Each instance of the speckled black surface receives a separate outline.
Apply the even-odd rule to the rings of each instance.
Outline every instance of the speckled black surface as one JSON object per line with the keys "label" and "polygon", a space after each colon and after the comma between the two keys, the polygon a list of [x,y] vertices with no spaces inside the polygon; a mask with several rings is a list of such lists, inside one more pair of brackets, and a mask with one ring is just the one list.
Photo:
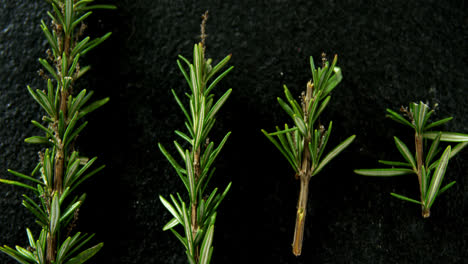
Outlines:
{"label": "speckled black surface", "polygon": [[[89,117],[90,123],[78,142],[80,152],[99,157],[99,162],[107,165],[106,170],[83,186],[89,198],[80,212],[79,230],[97,233],[95,241],[105,241],[105,248],[89,263],[186,263],[182,247],[170,233],[161,230],[169,215],[156,197],[184,189],[158,149],[157,141],[169,146],[175,137],[171,131],[183,127],[183,116],[173,101],[170,88],[181,91],[186,88],[175,62],[178,53],[190,57],[192,46],[197,39],[201,14],[209,8],[207,54],[217,60],[230,53],[235,70],[218,87],[218,93],[232,86],[233,93],[221,112],[211,138],[218,141],[227,130],[233,133],[219,159],[213,185],[224,186],[231,180],[234,186],[219,211],[215,233],[213,263],[467,263],[468,251],[468,154],[466,150],[450,163],[446,179],[458,181],[455,187],[435,202],[430,219],[422,219],[418,206],[394,199],[388,193],[392,191],[418,197],[416,177],[380,179],[355,176],[351,169],[377,166],[376,158],[398,159],[391,137],[397,135],[409,142],[410,132],[384,118],[386,107],[397,109],[400,105],[419,100],[440,105],[436,114],[440,118],[452,114],[455,118],[445,129],[468,133],[468,86],[467,73],[468,9],[466,1],[378,1],[372,5],[365,1],[192,1],[116,0],[117,11],[97,11],[89,21],[89,33],[92,37],[112,30],[113,36],[85,59],[94,68],[80,84],[96,91],[96,98],[110,96],[110,103]],[[286,84],[297,96],[311,77],[308,62],[308,55],[319,56],[322,51],[332,54],[338,53],[344,79],[336,90],[323,119],[335,121],[330,147],[352,134],[357,134],[356,142],[311,182],[303,256],[294,258],[290,251],[292,239],[298,186],[287,163],[260,132],[261,127],[270,130],[288,120],[276,102],[276,96],[282,96],[282,84]],[[39,89],[46,84],[35,74],[40,67],[37,58],[45,55],[46,43],[38,25],[41,19],[46,19],[47,4],[38,0],[1,0],[0,9],[0,177],[7,177],[6,168],[29,172],[36,161],[38,148],[24,144],[23,138],[40,133],[30,123],[30,119],[40,119],[41,111],[26,92],[26,84]],[[23,190],[0,184],[0,244],[23,245],[27,243],[25,226],[36,227],[31,216],[20,204]],[[0,255],[0,263],[14,263],[4,255]]]}

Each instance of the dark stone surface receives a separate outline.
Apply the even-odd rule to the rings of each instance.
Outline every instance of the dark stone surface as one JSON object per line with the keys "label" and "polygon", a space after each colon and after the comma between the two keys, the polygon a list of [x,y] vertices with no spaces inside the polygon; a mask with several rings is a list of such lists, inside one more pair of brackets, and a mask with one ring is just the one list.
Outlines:
{"label": "dark stone surface", "polygon": [[[77,143],[81,152],[98,158],[108,168],[82,187],[89,197],[80,212],[79,231],[98,233],[94,242],[105,241],[105,248],[89,263],[187,263],[182,247],[170,233],[161,230],[170,217],[159,201],[158,196],[184,190],[182,184],[157,148],[157,141],[169,147],[175,136],[171,131],[183,128],[183,116],[173,100],[170,89],[174,88],[181,94],[186,86],[175,62],[178,54],[191,58],[191,51],[199,33],[200,14],[209,9],[207,54],[217,61],[232,52],[235,69],[218,87],[217,94],[232,86],[233,93],[217,119],[217,124],[210,138],[218,142],[227,130],[233,133],[216,164],[217,170],[212,186],[224,186],[231,180],[234,186],[219,210],[215,233],[213,263],[464,263],[468,257],[468,170],[466,150],[450,162],[446,180],[457,180],[454,188],[436,200],[429,220],[422,219],[418,206],[392,198],[388,193],[393,191],[413,197],[418,197],[417,179],[413,176],[383,179],[362,177],[353,174],[352,169],[377,166],[376,158],[399,159],[391,137],[396,134],[410,144],[411,132],[384,118],[386,108],[396,109],[413,101],[422,100],[431,104],[439,104],[436,117],[455,116],[444,129],[468,133],[467,81],[467,58],[468,22],[466,1],[380,1],[371,5],[366,1],[192,1],[116,0],[117,11],[96,11],[88,22],[90,36],[96,36],[112,30],[113,36],[85,59],[94,68],[79,85],[96,91],[96,98],[110,96],[110,103],[89,117],[89,124]],[[352,134],[357,134],[356,142],[311,182],[303,256],[294,258],[291,249],[298,185],[288,164],[260,132],[261,127],[269,130],[289,120],[276,103],[276,96],[282,96],[282,85],[286,83],[297,96],[311,77],[307,59],[311,54],[317,59],[322,51],[337,55],[345,78],[335,91],[323,119],[335,121],[330,147]],[[1,0],[0,8],[0,176],[8,179],[6,168],[29,172],[36,161],[38,148],[24,143],[23,138],[41,133],[30,124],[30,119],[39,119],[42,114],[27,92],[26,85],[36,88],[46,87],[36,73],[40,66],[36,59],[45,56],[46,42],[39,27],[40,19],[46,19],[47,4],[37,0]],[[0,189],[0,245],[25,245],[27,241],[25,230],[27,226],[37,229],[32,217],[21,205],[22,190],[1,184]],[[14,263],[4,255],[0,255],[0,263]]]}

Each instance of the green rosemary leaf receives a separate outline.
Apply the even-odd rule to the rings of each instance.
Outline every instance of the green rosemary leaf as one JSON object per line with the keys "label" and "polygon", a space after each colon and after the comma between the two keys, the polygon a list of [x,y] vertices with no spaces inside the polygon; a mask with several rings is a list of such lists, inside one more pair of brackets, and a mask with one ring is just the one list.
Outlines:
{"label": "green rosemary leaf", "polygon": [[409,121],[404,118],[399,114],[395,112],[390,109],[386,109],[387,113],[386,117],[388,117],[397,122],[408,126],[412,128],[414,128],[414,125],[409,122]]}
{"label": "green rosemary leaf", "polygon": [[205,236],[200,249],[201,254],[200,257],[200,264],[208,264],[210,259],[213,248],[212,245],[214,230],[214,225],[211,225],[208,230]]}
{"label": "green rosemary leaf", "polygon": [[210,93],[216,86],[218,82],[222,80],[226,75],[234,69],[234,66],[231,66],[221,74],[212,82],[210,84],[206,90],[205,90],[204,94],[206,95]]}
{"label": "green rosemary leaf", "polygon": [[441,137],[441,135],[443,134],[439,133],[438,134],[432,143],[428,153],[426,157],[425,163],[427,167],[430,163],[434,157],[438,149],[439,144]]}
{"label": "green rosemary leaf", "polygon": [[232,91],[232,89],[228,89],[218,100],[213,107],[209,112],[207,117],[206,120],[209,120],[213,118],[214,116],[219,110],[223,104],[224,104],[231,93]]}
{"label": "green rosemary leaf", "polygon": [[65,177],[63,180],[63,186],[67,186],[66,187],[70,186],[69,182],[70,182],[71,178],[72,180],[78,170],[78,168],[80,164],[80,160],[78,159],[71,164],[71,166],[67,167],[67,169],[65,173]]}
{"label": "green rosemary leaf", "polygon": [[328,104],[331,98],[331,96],[327,96],[322,102],[319,109],[318,110],[314,116],[312,120],[311,124],[315,123],[315,122],[320,115],[326,107]]}
{"label": "green rosemary leaf", "polygon": [[[57,21],[58,18],[57,24],[64,25],[65,27],[65,24],[63,16],[61,11],[59,10],[58,5],[54,5],[54,3],[52,6],[55,13],[55,17]],[[67,31],[64,27],[64,31],[67,32]]]}
{"label": "green rosemary leaf", "polygon": [[43,211],[33,205],[27,200],[23,200],[22,203],[23,206],[29,210],[32,214],[36,216],[37,220],[41,226],[47,226],[48,221],[47,217]]}
{"label": "green rosemary leaf", "polygon": [[159,142],[158,144],[158,148],[159,146],[160,150],[169,162],[174,168],[176,171],[180,171],[182,169],[181,167],[175,160],[166,150]]}
{"label": "green rosemary leaf", "polygon": [[101,9],[105,9],[114,10],[118,8],[114,5],[91,5],[93,6],[88,6],[83,8],[83,10],[88,10]]}
{"label": "green rosemary leaf", "polygon": [[178,232],[171,228],[169,230],[175,235],[184,246],[188,251],[188,248],[187,239],[182,237]]}
{"label": "green rosemary leaf", "polygon": [[[216,171],[216,169],[214,166],[212,169],[211,167],[211,171],[208,174],[207,178],[205,180],[203,185],[202,186],[200,191],[198,192],[202,195],[204,194],[206,189],[208,185],[208,184],[213,176],[215,171]],[[205,172],[204,174],[206,174]],[[197,188],[199,188],[198,186]]]}
{"label": "green rosemary leaf", "polygon": [[272,142],[288,161],[293,168],[296,172],[298,171],[298,167],[297,167],[292,159],[287,153],[273,137],[269,135],[266,131],[262,129],[262,133]]}
{"label": "green rosemary leaf", "polygon": [[294,118],[294,113],[291,107],[279,97],[277,97],[277,100],[280,105],[286,112],[291,118]]}
{"label": "green rosemary leaf", "polygon": [[26,175],[19,172],[14,171],[10,169],[7,170],[7,171],[12,174],[16,176],[27,180],[32,181],[38,184],[43,185],[44,185],[44,183],[32,177]]}
{"label": "green rosemary leaf", "polygon": [[457,181],[453,181],[451,182],[445,186],[441,188],[440,189],[438,192],[436,197],[437,197],[453,186],[456,182]]}
{"label": "green rosemary leaf", "polygon": [[232,56],[231,54],[222,59],[216,66],[215,66],[209,71],[205,79],[207,81],[213,76],[222,68],[228,63]]}
{"label": "green rosemary leaf", "polygon": [[468,134],[457,133],[453,132],[445,132],[435,131],[431,131],[429,132],[424,132],[423,137],[425,138],[434,139],[439,135],[437,134],[442,133],[440,140],[440,141],[453,142],[468,142]]}
{"label": "green rosemary leaf", "polygon": [[50,138],[54,139],[53,131],[50,130],[52,129],[46,128],[41,124],[38,122],[34,120],[32,120],[31,123],[42,130],[46,132],[46,133]]}
{"label": "green rosemary leaf", "polygon": [[179,223],[179,221],[175,218],[174,218],[168,222],[163,228],[163,231],[165,231],[174,227],[178,225]]}
{"label": "green rosemary leaf", "polygon": [[60,223],[64,222],[67,218],[67,217],[72,216],[72,212],[73,214],[77,208],[78,209],[81,205],[81,202],[79,201],[74,203],[66,209],[64,214],[61,216],[59,221]]}
{"label": "green rosemary leaf", "polygon": [[65,31],[66,34],[70,32],[71,32],[72,20],[74,19],[73,16],[73,1],[71,0],[65,0],[65,14],[64,12],[65,23],[64,27]]}
{"label": "green rosemary leaf", "polygon": [[450,158],[454,157],[457,154],[464,148],[468,145],[468,142],[464,142],[457,144],[451,151]]}
{"label": "green rosemary leaf", "polygon": [[317,156],[318,161],[321,157],[325,149],[328,142],[328,140],[331,134],[332,128],[332,121],[330,121],[328,129],[322,137],[322,141],[318,157]]}
{"label": "green rosemary leaf", "polygon": [[46,243],[47,229],[43,228],[39,236],[39,238],[37,242],[36,243],[36,247],[40,264],[45,264],[45,257],[46,249],[45,251]]}
{"label": "green rosemary leaf", "polygon": [[75,70],[76,70],[76,66],[78,65],[78,61],[80,57],[80,54],[77,54],[74,58],[71,66],[68,71],[68,76],[72,76]]}
{"label": "green rosemary leaf", "polygon": [[[295,163],[297,164],[296,155],[295,157],[294,150],[294,146],[289,145],[289,143],[285,137],[284,134],[281,133],[276,135],[278,138],[283,148],[286,152],[291,158],[292,160],[296,161]],[[279,127],[276,127],[277,131],[280,131]]]}
{"label": "green rosemary leaf", "polygon": [[71,53],[71,56],[74,57],[82,51],[86,46],[90,39],[89,35],[88,37],[85,38],[78,43],[76,45],[73,49]]}
{"label": "green rosemary leaf", "polygon": [[1,251],[8,255],[17,261],[22,264],[28,264],[32,263],[30,262],[23,256],[16,251],[7,246],[2,246],[4,247],[0,247],[0,251]]}
{"label": "green rosemary leaf", "polygon": [[194,258],[189,251],[188,249],[186,252],[186,254],[189,261],[189,264],[197,264],[197,263]]}
{"label": "green rosemary leaf", "polygon": [[316,88],[317,90],[318,88],[318,83],[319,79],[318,76],[318,72],[316,68],[315,67],[314,62],[312,56],[310,58],[311,69],[312,71],[312,76],[313,80],[312,78],[313,83]]}
{"label": "green rosemary leaf", "polygon": [[88,121],[85,122],[79,127],[68,137],[67,141],[66,141],[64,146],[67,147],[86,126],[88,123]]}
{"label": "green rosemary leaf", "polygon": [[381,177],[398,176],[403,175],[410,174],[414,173],[414,171],[410,169],[404,168],[389,168],[387,169],[357,169],[353,171],[357,174],[359,174],[365,176],[376,176]]}
{"label": "green rosemary leaf", "polygon": [[232,132],[228,132],[223,139],[219,144],[217,148],[213,151],[209,158],[204,170],[206,170],[209,168],[216,158],[225,144],[231,133]]}
{"label": "green rosemary leaf", "polygon": [[59,204],[62,205],[63,203],[63,202],[70,193],[70,187],[66,187],[59,199]]}
{"label": "green rosemary leaf", "polygon": [[[73,241],[74,245],[75,243],[79,243],[79,244],[75,246],[68,252],[64,258],[64,259],[68,259],[70,257],[76,252],[79,250],[86,244],[94,237],[94,234],[89,235],[85,234],[83,236]],[[72,244],[71,246],[73,246]]]}
{"label": "green rosemary leaf", "polygon": [[177,141],[173,141],[173,142],[181,157],[185,162],[185,158],[186,159],[184,151],[180,145]]}
{"label": "green rosemary leaf", "polygon": [[96,46],[100,44],[111,36],[112,33],[110,31],[103,36],[93,40],[94,41],[89,42],[83,50],[83,51],[80,52],[82,56],[88,52],[92,49],[96,47]]}
{"label": "green rosemary leaf", "polygon": [[73,22],[71,26],[71,30],[72,30],[80,23],[85,19],[93,13],[90,11],[86,13],[79,18],[73,21]]}
{"label": "green rosemary leaf", "polygon": [[418,204],[421,204],[421,202],[407,197],[405,196],[394,193],[389,193],[393,196],[400,199],[410,202]]}
{"label": "green rosemary leaf", "polygon": [[[185,70],[181,64],[179,60],[177,60],[177,65],[178,63],[179,68],[187,82],[190,87],[191,91],[192,89],[193,91],[192,82],[190,78]],[[189,64],[190,66],[190,63]]]}
{"label": "green rosemary leaf", "polygon": [[35,144],[51,144],[51,142],[47,139],[49,138],[38,136],[31,136],[33,137],[26,138],[25,141],[26,143]]}
{"label": "green rosemary leaf", "polygon": [[282,134],[286,134],[297,130],[298,129],[297,127],[289,128],[288,128],[284,130],[279,130],[278,126],[277,128],[277,132],[273,132],[268,134],[271,136],[276,136]]}
{"label": "green rosemary leaf", "polygon": [[39,103],[44,110],[51,116],[49,117],[55,118],[56,116],[55,111],[53,111],[53,108],[48,100],[48,97],[41,91],[39,94],[39,90],[36,91],[38,91],[37,93],[32,90],[28,85],[27,88],[29,92],[35,101]]}
{"label": "green rosemary leaf", "polygon": [[[83,182],[100,171],[106,167],[105,165],[101,165],[101,166],[80,178],[74,185],[71,189],[70,192],[74,190],[77,187]],[[77,177],[79,176],[75,176],[75,179],[79,178]]]}
{"label": "green rosemary leaf", "polygon": [[63,259],[66,253],[69,249],[70,245],[70,243],[72,239],[71,237],[67,237],[67,238],[62,244],[59,249],[57,253],[56,262],[57,263],[62,263],[63,261]]}
{"label": "green rosemary leaf", "polygon": [[83,108],[80,112],[78,118],[79,119],[91,112],[99,108],[105,104],[109,101],[109,97],[102,99],[94,102]]}
{"label": "green rosemary leaf", "polygon": [[176,130],[175,131],[174,130],[175,134],[179,136],[186,141],[191,145],[194,145],[194,140],[189,137],[184,133],[180,131]]}
{"label": "green rosemary leaf", "polygon": [[421,196],[423,197],[423,201],[425,199],[427,192],[427,184],[430,177],[430,172],[431,171],[427,172],[425,167],[424,164],[421,168]]}
{"label": "green rosemary leaf", "polygon": [[330,152],[325,157],[319,164],[318,166],[314,171],[312,175],[313,176],[315,175],[322,170],[324,166],[328,163],[335,157],[351,144],[355,138],[355,135],[353,135],[351,136],[341,143]]}
{"label": "green rosemary leaf", "polygon": [[427,209],[431,207],[436,197],[445,174],[448,162],[450,158],[451,146],[448,146],[444,152],[434,173],[431,182],[429,186],[428,193],[426,198],[425,203],[427,205]]}
{"label": "green rosemary leaf", "polygon": [[78,115],[79,114],[75,113],[70,121],[66,127],[66,129],[64,133],[62,141],[67,143],[69,135],[71,134],[75,126],[78,119]]}
{"label": "green rosemary leaf", "polygon": [[288,102],[290,102],[294,100],[294,99],[292,95],[286,85],[283,85],[284,91],[284,93]]}
{"label": "green rosemary leaf", "polygon": [[83,175],[84,171],[85,173],[97,159],[97,157],[95,157],[90,160],[77,172],[73,175],[69,181],[68,186],[64,186],[66,187],[71,186],[78,180],[79,180],[81,175]]}
{"label": "green rosemary leaf", "polygon": [[36,260],[32,252],[29,251],[19,246],[14,247],[16,248],[17,252],[26,258],[30,261],[34,261],[35,262]]}
{"label": "green rosemary leaf", "polygon": [[417,120],[416,126],[418,133],[424,131],[424,121],[426,120],[426,116],[428,108],[429,107],[425,104],[421,102],[420,101],[419,108],[419,112],[417,115]]}
{"label": "green rosemary leaf", "polygon": [[231,187],[232,183],[231,181],[227,186],[222,194],[218,195],[218,197],[215,201],[214,207],[210,210],[209,214],[211,215],[211,213],[216,211],[220,204],[222,202],[229,191]]}
{"label": "green rosemary leaf", "polygon": [[195,202],[196,196],[197,194],[195,188],[195,177],[194,173],[192,157],[191,156],[189,150],[186,150],[186,155],[185,153],[186,158],[186,162],[185,162],[187,173],[189,189],[189,194],[190,200],[192,203]]}
{"label": "green rosemary leaf", "polygon": [[193,245],[193,241],[191,229],[191,226],[186,206],[184,202],[182,202],[182,212],[183,212],[182,216],[183,224],[185,230],[186,240],[187,238],[188,251],[192,256],[194,251]]}
{"label": "green rosemary leaf", "polygon": [[59,221],[60,215],[60,208],[58,199],[58,195],[56,192],[53,196],[51,207],[50,218],[50,233],[53,235],[55,235],[56,230],[59,224],[58,219]]}
{"label": "green rosemary leaf", "polygon": [[44,156],[43,165],[43,175],[45,179],[46,184],[47,188],[48,186],[50,189],[53,184],[53,174],[54,176],[53,168],[53,164],[54,154],[53,152],[51,156],[49,149],[46,149]]}
{"label": "green rosemary leaf", "polygon": [[380,163],[386,165],[393,166],[397,166],[412,167],[412,165],[408,163],[395,161],[379,160],[377,161]]}
{"label": "green rosemary leaf", "polygon": [[75,257],[66,262],[65,264],[80,264],[85,262],[95,255],[103,246],[103,243],[100,243],[96,245],[83,251],[80,253]]}
{"label": "green rosemary leaf", "polygon": [[199,112],[197,115],[196,125],[197,123],[196,129],[194,132],[195,136],[194,141],[194,149],[198,149],[203,140],[202,135],[205,123],[205,102],[204,97],[201,101]]}
{"label": "green rosemary leaf", "polygon": [[395,136],[394,139],[397,148],[407,162],[411,164],[414,170],[416,170],[416,163],[414,158],[407,146],[400,140]]}
{"label": "green rosemary leaf", "polygon": [[432,123],[424,127],[424,131],[428,130],[437,126],[439,126],[448,122],[452,120],[454,118],[452,117],[447,117],[449,118],[445,118]]}
{"label": "green rosemary leaf", "polygon": [[[177,210],[177,211],[179,214],[180,215],[182,214],[182,210],[181,207],[175,198],[171,193],[170,196],[170,197]],[[178,192],[177,195],[179,196]]]}
{"label": "green rosemary leaf", "polygon": [[58,46],[56,39],[57,38],[54,38],[46,25],[42,19],[41,22],[41,26],[40,24],[42,31],[43,29],[44,34],[46,37],[49,43],[52,48],[53,53],[54,55],[58,54],[59,51]]}
{"label": "green rosemary leaf", "polygon": [[303,137],[307,137],[307,130],[303,120],[296,115],[294,115],[293,118],[295,124],[299,130],[299,131]]}
{"label": "green rosemary leaf", "polygon": [[174,217],[181,223],[183,223],[181,216],[171,204],[165,199],[160,195],[159,196],[159,197],[161,201],[166,208],[172,215]]}

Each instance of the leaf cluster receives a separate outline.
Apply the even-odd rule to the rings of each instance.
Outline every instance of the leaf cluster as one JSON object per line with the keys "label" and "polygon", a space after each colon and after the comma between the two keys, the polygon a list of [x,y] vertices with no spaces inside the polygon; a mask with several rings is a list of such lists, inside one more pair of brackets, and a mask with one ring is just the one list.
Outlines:
{"label": "leaf cluster", "polygon": [[[301,103],[296,101],[285,84],[284,87],[285,100],[277,98],[279,104],[292,120],[294,125],[290,127],[286,123],[283,129],[277,126],[275,132],[269,133],[262,129],[263,134],[271,141],[287,160],[298,175],[304,174],[306,169],[311,173],[306,177],[311,177],[319,173],[327,164],[350,144],[355,139],[354,135],[349,137],[324,156],[324,151],[332,130],[332,122],[330,121],[327,129],[318,123],[320,115],[327,106],[331,98],[330,94],[337,85],[341,82],[342,78],[341,69],[336,67],[337,57],[336,55],[331,65],[327,62],[321,67],[315,68],[314,62],[312,57],[310,57],[310,62],[313,78],[312,82],[308,83],[306,92],[302,94],[302,99]],[[310,155],[311,163],[308,167],[304,168],[303,164],[306,152]]]}
{"label": "leaf cluster", "polygon": [[[230,183],[221,194],[216,187],[206,198],[205,193],[207,186],[215,171],[213,163],[228,139],[230,132],[227,133],[218,145],[210,141],[208,136],[216,121],[215,116],[231,94],[232,89],[227,90],[219,99],[215,100],[215,96],[212,92],[218,82],[224,78],[233,68],[232,66],[222,71],[223,67],[230,61],[231,55],[227,56],[212,68],[210,59],[205,59],[202,43],[194,45],[193,56],[193,64],[184,57],[179,55],[178,65],[188,84],[190,93],[184,93],[189,102],[187,108],[174,90],[171,91],[176,101],[186,118],[185,124],[186,132],[176,130],[175,134],[183,140],[182,144],[175,140],[174,145],[183,163],[178,162],[162,145],[158,144],[161,151],[173,167],[186,188],[190,200],[187,204],[177,192],[177,199],[172,195],[170,195],[172,203],[161,196],[160,200],[174,218],[164,226],[163,230],[171,230],[184,246],[190,263],[209,263],[213,249],[212,244],[213,234],[217,208],[226,195],[230,188]],[[184,237],[174,229],[179,223],[184,229]],[[192,229],[194,218],[198,226],[196,230]],[[183,145],[189,147],[184,149]]]}
{"label": "leaf cluster", "polygon": [[[37,198],[33,199],[25,194],[22,204],[36,217],[36,223],[40,225],[42,230],[37,241],[28,228],[27,232],[30,246],[28,250],[18,246],[14,249],[7,246],[0,247],[0,251],[4,252],[20,263],[50,263],[50,259],[46,259],[48,238],[53,237],[57,238],[55,257],[52,263],[59,264],[63,263],[68,264],[83,263],[99,251],[103,244],[99,244],[80,252],[82,248],[94,235],[81,234],[79,231],[70,237],[65,231],[77,218],[79,209],[87,195],[73,195],[75,189],[83,182],[105,167],[91,168],[97,158],[90,159],[80,156],[78,152],[74,150],[74,143],[79,134],[86,126],[88,122],[80,122],[83,117],[105,104],[110,99],[106,98],[91,102],[92,91],[83,90],[75,95],[73,91],[73,83],[89,70],[90,66],[80,67],[79,59],[110,36],[110,33],[93,40],[88,37],[81,39],[84,32],[84,20],[91,15],[93,9],[115,9],[110,5],[91,5],[95,0],[47,0],[51,5],[53,12],[47,12],[52,21],[52,27],[47,26],[45,22],[41,21],[41,28],[50,46],[48,59],[38,59],[46,71],[52,77],[47,79],[47,89],[43,90],[27,87],[30,94],[46,113],[40,121],[33,120],[32,124],[42,130],[44,135],[26,138],[25,142],[33,144],[40,144],[46,147],[44,151],[40,153],[40,160],[34,170],[28,175],[12,170],[7,170],[21,181],[15,180],[0,179],[0,182],[25,188],[31,190]],[[57,179],[57,174],[62,175],[61,180]],[[64,166],[58,166],[61,160]]]}
{"label": "leaf cluster", "polygon": [[[434,112],[425,104],[421,102],[419,104],[415,103],[410,103],[409,108],[402,108],[402,111],[406,114],[406,118],[394,111],[387,109],[387,116],[395,121],[413,129],[415,134],[415,147],[416,149],[414,153],[408,148],[406,144],[397,137],[394,137],[395,144],[398,150],[403,157],[404,161],[396,161],[378,160],[382,164],[392,166],[391,168],[377,169],[361,169],[355,170],[355,173],[366,176],[380,176],[384,177],[405,175],[410,174],[416,174],[420,180],[420,187],[421,197],[420,201],[395,193],[390,193],[394,197],[422,205],[424,209],[429,210],[437,197],[455,184],[455,180],[442,187],[441,186],[449,160],[457,154],[468,145],[468,135],[459,133],[431,130],[444,124],[453,119],[452,117],[445,118],[440,120],[431,122],[430,117]],[[442,142],[458,143],[453,148],[449,145],[444,149],[439,145]],[[426,153],[423,146],[430,149]]]}

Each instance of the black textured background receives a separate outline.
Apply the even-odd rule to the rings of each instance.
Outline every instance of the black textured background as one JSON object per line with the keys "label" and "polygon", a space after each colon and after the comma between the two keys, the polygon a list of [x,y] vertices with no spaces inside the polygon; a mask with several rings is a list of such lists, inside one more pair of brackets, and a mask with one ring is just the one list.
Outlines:
{"label": "black textured background", "polygon": [[[183,117],[170,94],[170,87],[182,93],[186,86],[176,64],[178,53],[190,58],[193,45],[198,40],[200,15],[209,9],[207,55],[217,61],[231,52],[234,71],[217,87],[217,95],[232,86],[233,93],[217,119],[217,124],[210,138],[218,142],[227,130],[233,133],[216,164],[217,170],[212,186],[224,186],[231,180],[234,186],[219,210],[215,233],[213,263],[468,263],[468,170],[466,150],[450,162],[446,180],[457,180],[454,188],[436,200],[429,220],[422,219],[418,206],[392,198],[388,193],[393,191],[413,197],[418,197],[417,179],[413,176],[383,179],[354,176],[352,169],[377,166],[376,158],[399,159],[391,137],[396,134],[410,144],[412,135],[400,125],[384,118],[386,108],[396,109],[412,101],[423,100],[431,105],[438,104],[436,117],[455,116],[444,129],[468,133],[468,88],[467,71],[468,9],[466,1],[364,1],[360,0],[326,1],[244,1],[115,0],[118,11],[96,11],[88,21],[90,36],[97,36],[112,30],[113,36],[85,59],[94,68],[79,84],[96,92],[96,98],[110,96],[110,103],[89,117],[90,123],[77,144],[83,154],[99,157],[99,162],[108,165],[104,172],[90,180],[81,190],[88,192],[88,199],[80,212],[79,231],[98,233],[94,242],[105,241],[105,248],[89,263],[187,263],[182,247],[171,233],[161,229],[170,218],[157,196],[185,190],[157,147],[157,141],[169,147],[176,136],[171,131],[183,128]],[[261,127],[271,131],[288,118],[276,103],[276,96],[282,96],[282,85],[286,83],[297,96],[311,77],[308,58],[311,54],[318,60],[322,50],[331,56],[337,52],[344,79],[335,91],[323,119],[335,121],[330,147],[352,134],[358,135],[355,142],[311,183],[303,255],[298,258],[292,257],[291,250],[298,185],[288,164],[260,132]],[[36,73],[40,66],[36,58],[44,57],[47,46],[38,24],[49,8],[44,0],[0,0],[0,177],[12,178],[5,170],[31,171],[36,161],[38,148],[24,143],[24,138],[41,133],[29,123],[43,114],[26,91],[26,84],[36,89],[46,86]],[[22,189],[1,184],[0,189],[0,244],[23,245],[27,243],[25,226],[37,228],[31,215],[21,205]],[[14,263],[2,253],[0,263]]]}

